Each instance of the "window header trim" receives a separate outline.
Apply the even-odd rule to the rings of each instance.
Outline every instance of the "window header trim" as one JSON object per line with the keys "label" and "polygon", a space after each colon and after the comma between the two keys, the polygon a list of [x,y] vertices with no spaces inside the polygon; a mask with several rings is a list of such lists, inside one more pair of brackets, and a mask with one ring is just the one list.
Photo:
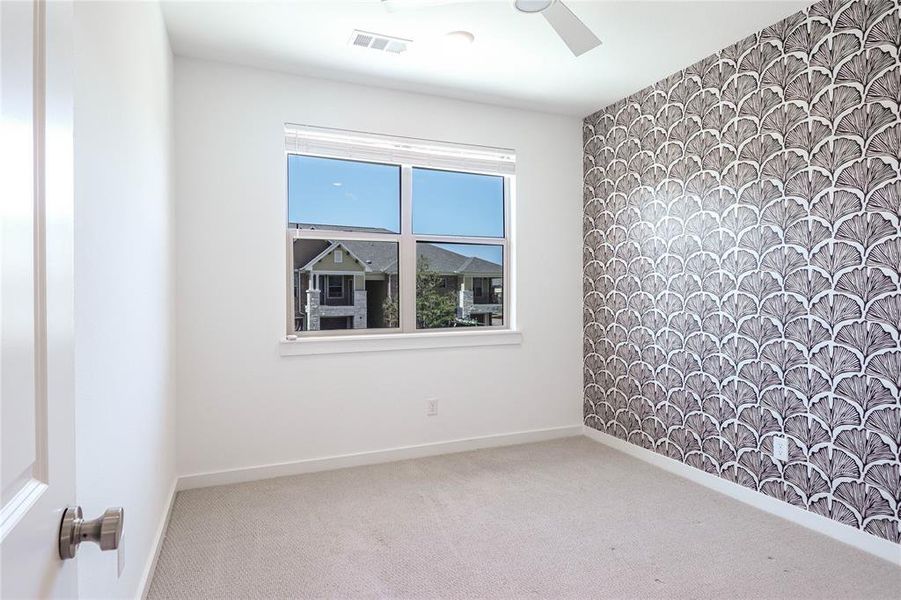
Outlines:
{"label": "window header trim", "polygon": [[296,124],[285,124],[285,146],[288,153],[301,154],[396,164],[408,164],[439,169],[502,175],[514,175],[516,156],[514,150],[474,145],[468,145],[377,134]]}

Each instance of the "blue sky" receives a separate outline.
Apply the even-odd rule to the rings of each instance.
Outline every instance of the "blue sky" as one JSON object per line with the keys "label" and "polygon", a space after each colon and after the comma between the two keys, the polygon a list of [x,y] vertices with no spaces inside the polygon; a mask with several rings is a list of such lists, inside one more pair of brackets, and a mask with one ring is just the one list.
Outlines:
{"label": "blue sky", "polygon": [[503,237],[504,232],[503,211],[503,178],[498,176],[480,175],[423,169],[413,169],[413,232],[417,234],[456,235],[487,237]]}
{"label": "blue sky", "polygon": [[[400,168],[396,166],[291,155],[288,160],[289,176],[289,221],[293,223],[312,223],[384,228],[399,233]],[[503,177],[422,169],[413,169],[413,231],[420,234],[503,237]]]}
{"label": "blue sky", "polygon": [[386,229],[393,232],[399,232],[400,168],[395,166],[291,155],[288,159],[288,192],[289,222],[374,227]]}

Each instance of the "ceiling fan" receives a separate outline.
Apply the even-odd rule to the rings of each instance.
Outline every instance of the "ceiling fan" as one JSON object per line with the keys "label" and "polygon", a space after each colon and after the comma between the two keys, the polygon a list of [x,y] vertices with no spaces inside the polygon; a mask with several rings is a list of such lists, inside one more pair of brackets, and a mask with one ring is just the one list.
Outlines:
{"label": "ceiling fan", "polygon": [[[514,7],[521,13],[530,14],[541,14],[551,26],[575,56],[579,56],[601,44],[600,39],[560,0],[513,0]],[[431,6],[462,3],[466,0],[380,0],[386,9],[392,12],[404,9],[423,8]]]}

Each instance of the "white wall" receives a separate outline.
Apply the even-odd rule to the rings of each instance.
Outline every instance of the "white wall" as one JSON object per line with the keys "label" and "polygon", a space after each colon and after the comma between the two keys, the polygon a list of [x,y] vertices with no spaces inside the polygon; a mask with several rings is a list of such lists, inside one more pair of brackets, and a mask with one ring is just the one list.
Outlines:
{"label": "white wall", "polygon": [[115,552],[102,553],[92,544],[81,548],[78,555],[79,595],[84,598],[137,596],[175,478],[174,333],[174,238],[171,165],[172,56],[157,3],[77,2],[75,9],[75,199],[77,499],[88,517],[98,516],[107,506],[125,506],[126,570],[117,581]]}
{"label": "white wall", "polygon": [[[177,57],[175,64],[175,129],[178,319],[178,466],[181,475],[581,423],[581,121],[577,119],[300,77]],[[285,179],[283,123],[290,122],[466,143],[515,148],[517,153],[518,313],[524,340],[521,346],[293,357],[278,355],[278,340],[285,334]],[[426,397],[439,397],[439,416],[426,418]]]}

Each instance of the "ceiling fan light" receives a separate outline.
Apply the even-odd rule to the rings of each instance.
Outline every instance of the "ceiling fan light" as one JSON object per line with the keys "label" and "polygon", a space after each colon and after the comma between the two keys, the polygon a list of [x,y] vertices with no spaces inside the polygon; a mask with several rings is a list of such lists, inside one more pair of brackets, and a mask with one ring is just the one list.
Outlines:
{"label": "ceiling fan light", "polygon": [[514,0],[514,5],[517,10],[524,13],[539,13],[550,7],[556,0]]}

